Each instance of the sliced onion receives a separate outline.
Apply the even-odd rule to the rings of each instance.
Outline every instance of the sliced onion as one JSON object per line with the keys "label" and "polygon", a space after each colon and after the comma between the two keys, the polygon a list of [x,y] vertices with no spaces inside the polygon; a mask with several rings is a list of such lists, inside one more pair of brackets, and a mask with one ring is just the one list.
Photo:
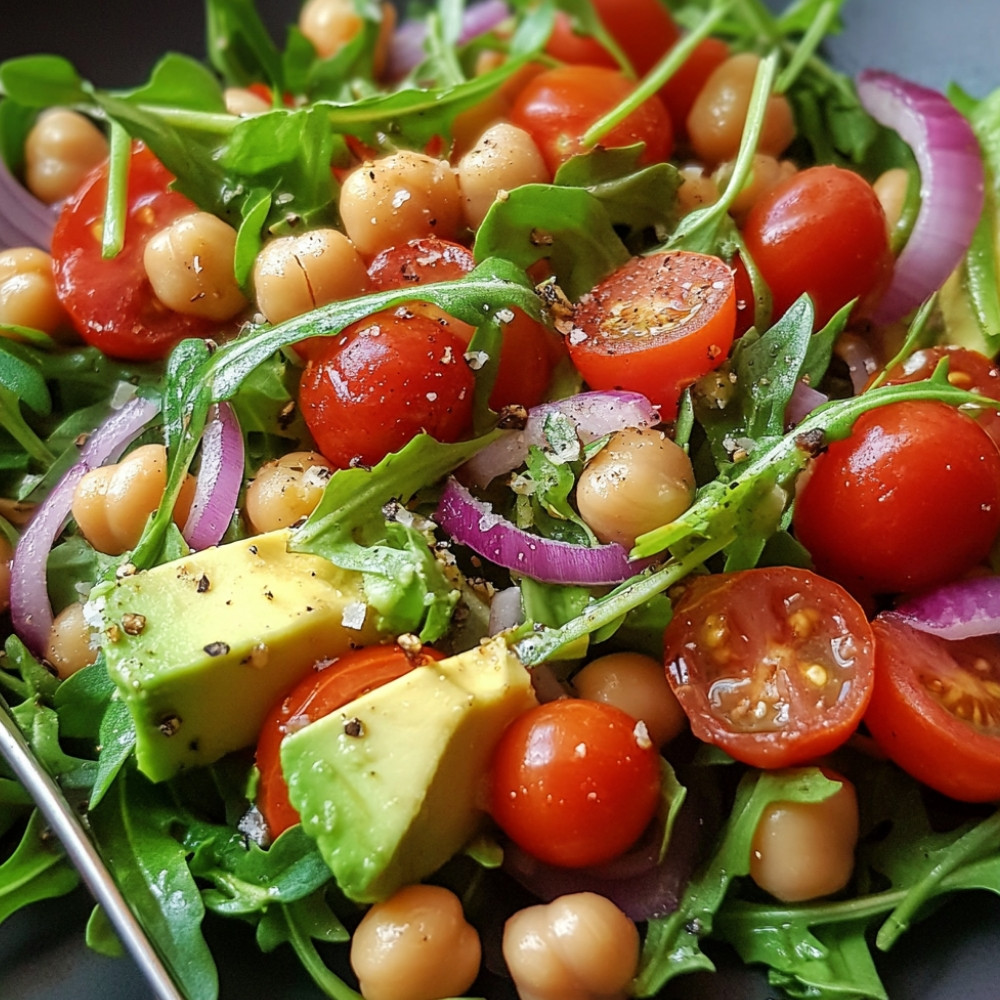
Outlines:
{"label": "sliced onion", "polygon": [[894,611],[912,627],[950,640],[1000,633],[1000,577],[988,576],[954,582],[908,599]]}
{"label": "sliced onion", "polygon": [[613,432],[627,428],[643,428],[656,425],[660,420],[658,411],[644,395],[635,392],[617,391],[592,391],[578,394],[558,401],[542,404],[530,409],[525,429],[509,432],[481,451],[462,467],[462,478],[476,486],[485,487],[491,480],[521,466],[531,446],[541,447],[545,445],[545,421],[552,414],[562,414],[576,425],[578,436],[583,443],[589,443]]}
{"label": "sliced onion", "polygon": [[49,638],[53,617],[47,589],[46,568],[49,553],[69,518],[76,485],[86,472],[118,458],[131,441],[139,436],[159,410],[158,403],[134,396],[91,434],[81,451],[78,461],[68,470],[40,505],[17,543],[11,566],[10,593],[10,610],[14,630],[34,654],[41,655]]}
{"label": "sliced onion", "polygon": [[521,591],[520,586],[511,586],[496,593],[490,603],[488,630],[490,635],[495,635],[502,631],[515,627],[523,622],[524,618]]}
{"label": "sliced onion", "polygon": [[57,211],[33,196],[13,175],[0,154],[0,250],[30,246],[48,250],[51,244],[51,237],[57,215]]}
{"label": "sliced onion", "polygon": [[907,315],[943,284],[967,251],[984,205],[984,173],[980,148],[970,124],[942,94],[882,71],[868,70],[859,75],[857,89],[862,106],[882,125],[894,129],[912,149],[921,174],[921,206],[907,243],[897,258],[891,283],[873,312],[872,319],[881,324],[893,322]]}
{"label": "sliced onion", "polygon": [[789,428],[797,425],[818,407],[829,400],[828,396],[803,381],[797,381],[785,410],[785,423]]}
{"label": "sliced onion", "polygon": [[184,538],[192,549],[199,550],[218,544],[232,520],[242,484],[245,458],[243,437],[233,409],[229,404],[223,402],[212,406],[201,444],[201,461],[197,483],[188,518],[183,529]]}
{"label": "sliced onion", "polygon": [[[396,31],[390,44],[387,63],[387,75],[392,79],[397,79],[405,75],[421,63],[425,57],[424,44],[426,37],[426,25],[420,21],[411,19],[402,23]],[[471,5],[463,12],[462,27],[458,41],[463,44],[494,28],[509,17],[510,9],[505,0],[482,0]]]}
{"label": "sliced onion", "polygon": [[594,585],[617,584],[631,577],[647,565],[645,561],[630,562],[625,548],[615,543],[594,547],[581,546],[529,534],[494,512],[489,504],[477,500],[453,478],[449,478],[435,515],[435,520],[454,539],[489,561],[514,572],[545,582],[573,585]]}

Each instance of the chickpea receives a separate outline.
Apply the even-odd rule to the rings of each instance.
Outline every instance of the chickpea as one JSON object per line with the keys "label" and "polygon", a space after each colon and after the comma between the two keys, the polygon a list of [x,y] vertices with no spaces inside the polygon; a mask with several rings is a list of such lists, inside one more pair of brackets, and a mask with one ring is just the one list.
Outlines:
{"label": "chickpea", "polygon": [[910,177],[906,169],[896,167],[883,172],[873,183],[873,189],[885,213],[888,230],[891,237],[895,229],[901,221],[909,187]]}
{"label": "chickpea", "polygon": [[[753,53],[741,53],[730,57],[713,71],[696,98],[687,119],[687,128],[692,147],[699,158],[712,165],[735,158],[740,145],[755,76],[760,60]],[[795,124],[791,107],[784,95],[771,95],[767,103],[762,131],[757,151],[776,156],[785,150],[795,136]]]}
{"label": "chickpea", "polygon": [[577,506],[583,519],[602,542],[617,542],[630,549],[638,536],[675,519],[689,507],[693,499],[695,486],[694,472],[687,454],[664,433],[658,430],[630,428],[614,433],[606,445],[585,467],[579,478],[576,489]]}
{"label": "chickpea", "polygon": [[851,877],[854,866],[854,852],[858,837],[858,807],[854,785],[839,775],[830,773],[826,776],[842,782],[841,788],[828,798],[817,803],[775,802],[763,815],[753,836],[749,874],[759,887],[784,902],[802,901],[831,894],[843,888]]}
{"label": "chickpea", "polygon": [[371,256],[386,247],[404,243],[422,236],[435,235],[445,239],[455,238],[461,219],[461,205],[458,181],[449,163],[417,152],[403,150],[374,161],[368,161],[353,170],[344,180],[340,196],[340,214],[347,234],[362,254]]}
{"label": "chickpea", "polygon": [[13,554],[13,545],[6,535],[0,533],[0,613],[6,611],[10,604],[10,587],[11,565]]}
{"label": "chickpea", "polygon": [[449,890],[431,885],[411,885],[400,890],[387,900],[373,905],[357,927],[351,942],[350,961],[365,1000],[435,1000],[464,994],[478,974],[482,947],[476,930],[466,922],[459,899]]}
{"label": "chickpea", "polygon": [[334,229],[318,229],[296,235],[282,237],[266,244],[258,255],[253,268],[253,283],[258,308],[270,323],[276,324],[331,302],[358,296],[370,290],[370,284],[365,264],[356,248],[344,234]]}
{"label": "chickpea", "polygon": [[64,108],[52,108],[40,113],[25,142],[25,180],[27,188],[41,201],[50,204],[63,200],[76,191],[87,174],[108,157],[108,143],[103,133],[83,114]]}
{"label": "chickpea", "polygon": [[692,164],[681,168],[679,172],[683,181],[677,191],[678,209],[682,215],[714,203],[718,201],[719,193],[718,187],[712,176],[706,174],[700,165]]}
{"label": "chickpea", "polygon": [[310,451],[289,453],[262,466],[247,489],[244,508],[246,516],[255,531],[261,533],[292,525],[310,514],[318,504],[332,470],[330,463],[320,454]]}
{"label": "chickpea", "polygon": [[0,325],[6,324],[27,327],[51,334],[66,331],[69,327],[69,320],[57,295],[50,254],[33,246],[0,251]]}
{"label": "chickpea", "polygon": [[[72,515],[85,538],[96,550],[112,555],[120,555],[137,544],[149,516],[158,508],[165,490],[167,458],[163,445],[151,444],[136,448],[117,464],[105,466],[87,472],[77,485],[72,502]],[[188,477],[174,510],[174,520],[182,525],[189,511],[195,484],[192,477]]]}
{"label": "chickpea", "polygon": [[78,602],[69,605],[58,614],[53,622],[44,654],[45,659],[52,665],[61,679],[65,679],[82,668],[93,663],[97,659],[98,649],[94,633],[85,619],[83,611],[83,604]]}
{"label": "chickpea", "polygon": [[465,221],[472,228],[477,228],[502,190],[510,190],[525,184],[536,183],[547,183],[551,178],[537,145],[526,131],[507,122],[499,122],[484,131],[475,146],[460,159],[455,170],[464,202]]}
{"label": "chickpea", "polygon": [[668,682],[663,664],[650,656],[633,652],[617,652],[598,657],[583,667],[573,678],[573,686],[580,697],[609,704],[621,709],[637,720],[643,721],[655,746],[661,747],[676,737],[686,728],[687,718]]}
{"label": "chickpea", "polygon": [[503,954],[521,1000],[617,1000],[626,996],[628,987],[635,973],[639,955],[639,936],[634,923],[610,900],[590,891],[560,897],[548,904],[529,907],[518,912],[506,922],[503,938]]}
{"label": "chickpea", "polygon": [[272,109],[272,104],[250,89],[239,87],[227,87],[223,94],[226,110],[232,115],[242,117],[248,117],[264,113]]}
{"label": "chickpea", "polygon": [[[754,156],[750,176],[731,204],[728,212],[738,223],[742,224],[753,205],[770,190],[794,174],[797,168],[790,160],[779,160],[775,157],[764,153],[758,153]],[[736,161],[727,161],[715,169],[713,177],[719,188],[724,189],[728,183]]]}
{"label": "chickpea", "polygon": [[236,281],[233,266],[237,233],[233,228],[210,212],[194,212],[177,219],[149,239],[143,252],[143,263],[154,292],[160,301],[177,312],[198,316],[221,322],[232,318],[245,307],[246,300]]}

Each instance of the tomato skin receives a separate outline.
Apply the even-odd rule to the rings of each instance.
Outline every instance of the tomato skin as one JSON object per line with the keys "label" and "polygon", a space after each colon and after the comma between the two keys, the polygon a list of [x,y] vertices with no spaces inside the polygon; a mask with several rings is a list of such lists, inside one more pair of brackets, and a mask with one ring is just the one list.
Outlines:
{"label": "tomato skin", "polygon": [[753,206],[744,224],[743,234],[748,250],[772,292],[775,319],[780,317],[803,292],[810,294],[816,310],[815,325],[820,328],[842,307],[857,296],[856,315],[862,315],[878,298],[890,278],[893,263],[884,212],[870,184],[852,171],[834,166],[819,166],[800,171],[765,193]]}
{"label": "tomato skin", "polygon": [[771,567],[695,578],[678,601],[664,637],[666,675],[698,738],[721,748],[737,760],[760,768],[781,768],[807,763],[837,748],[854,732],[867,706],[872,687],[874,648],[870,626],[861,606],[841,587],[805,569]]}
{"label": "tomato skin", "polygon": [[217,322],[172,311],[156,299],[143,265],[144,246],[153,235],[178,218],[198,210],[195,204],[179,193],[167,188],[174,178],[143,144],[134,144],[128,170],[128,203],[123,250],[115,257],[105,261],[101,256],[101,231],[108,176],[107,164],[97,167],[61,210],[52,235],[52,253],[57,292],[80,337],[106,354],[119,359],[141,361],[161,360],[183,338],[209,338],[224,328]]}
{"label": "tomato skin", "polygon": [[676,413],[681,390],[724,362],[733,340],[736,322],[736,297],[732,270],[720,258],[678,250],[633,259],[596,286],[575,306],[568,348],[572,361],[592,389],[623,389],[641,392],[660,408],[662,418],[669,421]]}
{"label": "tomato skin", "polygon": [[636,721],[619,709],[593,700],[564,698],[532,708],[509,724],[495,750],[491,769],[490,812],[496,822],[517,845],[543,862],[562,867],[583,867],[609,861],[633,845],[656,813],[660,795],[660,757],[649,740],[637,738]]}
{"label": "tomato skin", "polygon": [[256,749],[256,763],[259,774],[256,804],[266,822],[271,840],[299,822],[299,815],[290,801],[280,762],[280,746],[294,718],[296,729],[323,717],[370,691],[401,676],[414,668],[442,659],[444,655],[429,647],[422,647],[417,653],[407,654],[399,645],[365,647],[331,660],[321,660],[314,665],[314,670],[305,677],[284,697],[273,706],[262,725]]}
{"label": "tomato skin", "polygon": [[300,379],[299,399],[305,421],[320,451],[335,467],[344,468],[359,464],[373,465],[423,431],[442,441],[457,441],[471,426],[475,378],[464,359],[465,344],[459,337],[430,318],[397,310],[375,314],[345,329],[312,355]]}
{"label": "tomato skin", "polygon": [[916,630],[900,616],[890,612],[878,615],[872,624],[876,645],[875,681],[873,695],[864,720],[878,746],[905,771],[929,787],[960,801],[985,802],[1000,799],[1000,701],[995,692],[1000,684],[1000,638],[994,635],[950,641]]}
{"label": "tomato skin", "polygon": [[[575,155],[586,152],[581,140],[588,128],[606,112],[611,110],[635,89],[635,85],[617,70],[589,65],[567,65],[548,70],[534,77],[519,94],[510,111],[510,121],[529,133],[537,145],[550,172],[554,174],[562,164]],[[668,160],[673,147],[673,128],[668,114],[659,98],[654,95],[602,137],[599,146],[610,149],[642,142],[646,146],[639,162],[649,164]]]}
{"label": "tomato skin", "polygon": [[696,98],[710,76],[730,55],[728,46],[720,39],[709,37],[699,42],[688,58],[658,92],[669,113],[677,136],[686,135],[686,122]]}
{"label": "tomato skin", "polygon": [[899,593],[939,584],[961,576],[985,558],[1000,528],[1000,452],[985,432],[968,416],[940,402],[912,400],[882,406],[860,416],[848,438],[831,444],[827,451],[816,458],[797,495],[793,517],[795,537],[809,550],[818,571],[862,593]]}

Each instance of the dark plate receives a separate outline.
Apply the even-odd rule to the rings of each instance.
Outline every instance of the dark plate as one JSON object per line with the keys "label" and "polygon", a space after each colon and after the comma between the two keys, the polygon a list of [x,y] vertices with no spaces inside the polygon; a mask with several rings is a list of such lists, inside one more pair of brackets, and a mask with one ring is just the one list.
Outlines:
{"label": "dark plate", "polygon": [[[85,76],[100,86],[128,86],[143,81],[156,58],[168,49],[203,55],[202,3],[192,0],[166,5],[160,0],[48,0],[42,5],[8,4],[0,17],[0,59],[43,50],[69,56]],[[851,74],[868,65],[891,70],[938,88],[956,82],[978,97],[1000,84],[996,47],[1000,34],[1000,2],[989,0],[849,0],[845,16],[846,31],[828,47],[836,63]],[[8,920],[0,928],[0,999],[11,1000],[130,1000],[151,995],[130,961],[102,958],[84,947],[83,929],[91,904],[82,891],[70,897],[41,904]],[[985,894],[969,894],[954,901],[908,934],[880,964],[891,1000],[995,1000],[1000,994],[997,955],[1000,944],[1000,902]],[[287,953],[260,957],[249,933],[241,926],[210,927],[211,943],[220,960],[223,999],[270,996],[284,1000],[314,1000],[319,995]],[[670,996],[687,1000],[759,1000],[772,995],[756,974],[746,972],[722,953],[720,975],[691,977],[677,984]],[[296,0],[257,0],[268,21],[278,29],[298,10]]]}

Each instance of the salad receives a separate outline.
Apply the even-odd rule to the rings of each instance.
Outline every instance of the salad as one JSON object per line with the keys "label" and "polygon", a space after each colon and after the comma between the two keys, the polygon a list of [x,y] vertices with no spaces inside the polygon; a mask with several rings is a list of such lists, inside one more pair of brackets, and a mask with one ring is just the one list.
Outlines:
{"label": "salad", "polygon": [[[84,814],[94,839],[186,997],[219,995],[213,924],[243,923],[264,953],[295,954],[320,994],[340,999],[666,997],[729,947],[789,997],[886,997],[874,957],[955,892],[1000,889],[1000,598],[994,561],[1000,522],[1000,297],[997,276],[1000,97],[936,92],[874,69],[851,81],[822,60],[821,44],[840,24],[839,0],[800,0],[776,15],[755,0],[556,0],[426,4],[410,17],[366,0],[309,0],[279,45],[248,0],[207,0],[207,61],[168,53],[140,88],[108,91],[56,55],[0,63],[0,559],[6,630],[0,692],[37,756]],[[78,882],[22,787],[0,769],[0,916],[73,890]],[[110,954],[119,946],[98,910],[87,943]]]}

